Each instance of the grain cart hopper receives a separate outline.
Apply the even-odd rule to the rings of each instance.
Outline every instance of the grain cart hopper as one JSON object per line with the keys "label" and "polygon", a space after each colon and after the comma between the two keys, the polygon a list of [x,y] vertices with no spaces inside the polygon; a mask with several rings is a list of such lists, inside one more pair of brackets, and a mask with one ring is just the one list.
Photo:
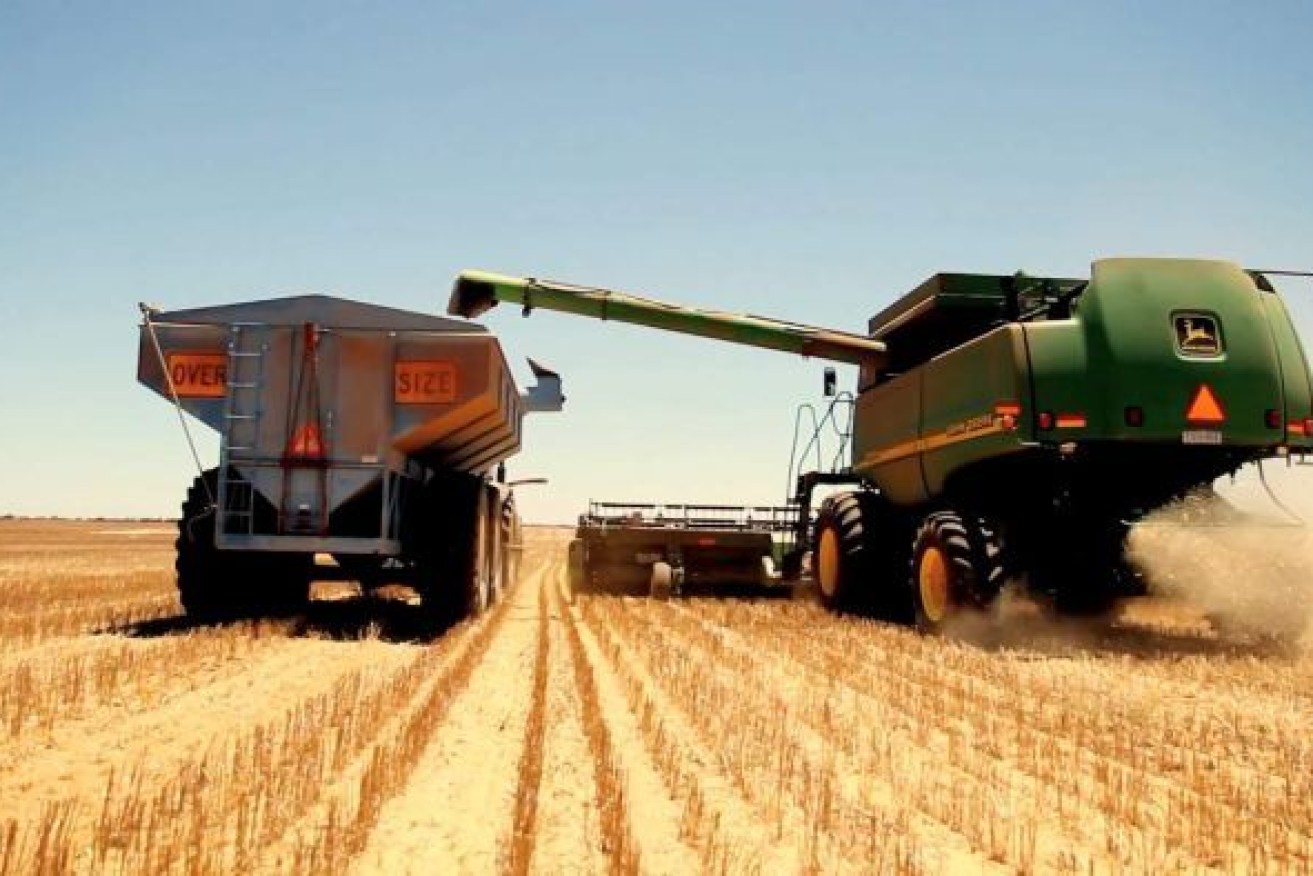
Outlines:
{"label": "grain cart hopper", "polygon": [[770,507],[602,502],[592,501],[586,514],[581,514],[576,533],[568,548],[572,591],[644,593],[661,599],[693,589],[760,589],[782,584],[781,577],[775,570],[775,533],[792,530],[795,516],[791,507]]}
{"label": "grain cart hopper", "polygon": [[369,586],[389,582],[411,583],[431,616],[452,617],[484,608],[504,586],[517,521],[509,488],[502,481],[500,463],[519,449],[525,412],[561,409],[560,377],[530,361],[539,384],[526,394],[519,394],[496,338],[479,325],[325,296],[311,295],[167,312],[143,307],[137,379],[183,411],[220,433],[219,465],[196,478],[181,512],[176,562],[181,600],[190,616],[215,617],[283,612],[306,603],[316,553],[332,554],[344,575]]}
{"label": "grain cart hopper", "polygon": [[[672,305],[605,290],[471,271],[459,276],[448,311],[472,317],[499,301],[639,324],[858,365],[850,465],[834,473],[811,472],[798,477],[799,547],[785,571],[796,574],[808,549],[822,600],[834,608],[856,608],[937,631],[958,608],[989,606],[1006,579],[1019,579],[1070,611],[1099,611],[1144,586],[1123,561],[1123,542],[1130,522],[1248,463],[1313,449],[1313,401],[1308,361],[1285,307],[1264,274],[1221,261],[1119,258],[1096,261],[1089,279],[937,274],[876,315],[862,336]],[[838,481],[850,487],[824,500],[810,525],[813,488]]]}

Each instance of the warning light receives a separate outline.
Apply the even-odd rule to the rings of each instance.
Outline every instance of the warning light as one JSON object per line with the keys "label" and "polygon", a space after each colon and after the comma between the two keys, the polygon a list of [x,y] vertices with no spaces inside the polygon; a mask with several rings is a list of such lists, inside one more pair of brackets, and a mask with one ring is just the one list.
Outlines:
{"label": "warning light", "polygon": [[1086,428],[1088,422],[1086,417],[1083,413],[1076,412],[1072,413],[1059,413],[1056,417],[1056,427],[1060,429],[1069,428]]}
{"label": "warning light", "polygon": [[311,424],[302,427],[296,430],[287,446],[286,456],[291,458],[310,459],[321,459],[324,455],[324,447],[318,426]]}
{"label": "warning light", "polygon": [[1187,409],[1186,420],[1193,424],[1210,424],[1215,425],[1225,422],[1226,417],[1219,401],[1213,392],[1207,384],[1201,384],[1195,394]]}
{"label": "warning light", "polygon": [[1050,412],[1044,411],[1039,413],[1038,418],[1038,425],[1041,430],[1051,430],[1054,426],[1054,415]]}

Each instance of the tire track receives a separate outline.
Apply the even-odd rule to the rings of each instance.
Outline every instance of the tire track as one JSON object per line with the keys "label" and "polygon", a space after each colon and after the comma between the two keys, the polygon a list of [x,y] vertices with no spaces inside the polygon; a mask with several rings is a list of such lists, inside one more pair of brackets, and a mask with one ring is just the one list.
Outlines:
{"label": "tire track", "polygon": [[606,760],[590,751],[595,745],[609,746],[609,740],[591,740],[584,713],[589,710],[595,722],[599,721],[595,684],[581,663],[584,657],[561,591],[565,581],[565,565],[558,560],[546,581],[545,593],[551,658],[548,668],[545,707],[547,719],[543,741],[542,768],[537,800],[537,827],[531,872],[558,873],[562,862],[569,862],[581,872],[600,873],[607,870],[611,860],[622,861],[625,843],[605,839],[603,828],[607,806],[617,806],[623,817],[623,801],[604,791],[597,767]]}
{"label": "tire track", "polygon": [[511,838],[507,843],[509,850],[508,871],[515,876],[528,874],[537,839],[536,834],[545,747],[547,689],[552,652],[547,599],[548,582],[558,569],[548,565],[536,588],[537,630],[537,647],[534,663],[531,702],[521,749]]}
{"label": "tire track", "polygon": [[608,658],[576,605],[566,610],[567,633],[578,686],[581,691],[583,715],[597,781],[597,802],[601,811],[602,833],[611,873],[693,873],[701,869],[699,854],[688,844],[681,826],[688,808],[677,802],[676,790],[666,784],[637,715],[632,711],[615,667]]}
{"label": "tire track", "polygon": [[486,651],[474,669],[468,685],[455,696],[424,748],[400,793],[383,803],[361,853],[351,864],[355,873],[383,873],[492,872],[505,863],[501,841],[512,832],[520,748],[528,718],[538,626],[534,598],[547,567],[540,564],[510,593]]}

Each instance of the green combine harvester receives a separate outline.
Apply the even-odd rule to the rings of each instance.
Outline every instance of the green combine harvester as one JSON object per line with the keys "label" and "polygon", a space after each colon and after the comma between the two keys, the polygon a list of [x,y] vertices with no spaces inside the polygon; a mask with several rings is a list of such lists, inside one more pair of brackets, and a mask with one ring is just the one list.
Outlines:
{"label": "green combine harvester", "polygon": [[[1222,261],[1120,258],[1096,261],[1089,279],[938,273],[870,319],[865,335],[678,306],[613,291],[470,271],[458,276],[448,312],[474,318],[499,302],[632,323],[856,365],[859,369],[853,412],[851,464],[836,471],[812,471],[797,477],[797,543],[782,565],[786,577],[801,575],[806,554],[823,603],[938,632],[960,609],[989,607],[1007,580],[1019,580],[1066,612],[1097,613],[1144,588],[1122,553],[1132,523],[1252,462],[1313,450],[1313,384],[1306,355],[1286,308],[1265,274]],[[821,485],[841,487],[812,510],[813,492]]]}

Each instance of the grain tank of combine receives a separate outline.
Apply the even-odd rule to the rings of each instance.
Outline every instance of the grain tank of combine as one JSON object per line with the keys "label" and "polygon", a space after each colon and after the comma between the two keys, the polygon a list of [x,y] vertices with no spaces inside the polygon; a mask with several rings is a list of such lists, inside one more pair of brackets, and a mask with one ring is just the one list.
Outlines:
{"label": "grain tank of combine", "polygon": [[[1250,462],[1313,451],[1313,388],[1307,358],[1284,305],[1264,275],[1220,260],[1108,259],[1096,262],[1088,279],[939,273],[874,316],[862,335],[674,305],[601,289],[467,271],[457,281],[448,311],[471,316],[500,301],[627,322],[858,365],[850,464],[836,471],[806,473],[798,479],[798,553],[785,568],[796,573],[806,552],[824,602],[938,630],[958,608],[989,606],[1006,580],[1021,580],[1068,611],[1100,611],[1144,586],[1122,554],[1129,524]],[[813,489],[821,485],[848,485],[812,513]]]}
{"label": "grain tank of combine", "polygon": [[560,377],[530,362],[539,382],[529,393],[519,393],[496,338],[479,325],[326,296],[314,295],[167,312],[144,308],[137,372],[141,382],[220,434],[220,463],[197,478],[182,509],[177,559],[179,593],[187,613],[203,617],[269,613],[293,609],[307,601],[316,554],[332,554],[343,575],[368,586],[397,581],[413,584],[430,613],[453,617],[485,607],[507,583],[510,541],[517,520],[510,490],[494,474],[520,447],[525,412],[561,409]]}

